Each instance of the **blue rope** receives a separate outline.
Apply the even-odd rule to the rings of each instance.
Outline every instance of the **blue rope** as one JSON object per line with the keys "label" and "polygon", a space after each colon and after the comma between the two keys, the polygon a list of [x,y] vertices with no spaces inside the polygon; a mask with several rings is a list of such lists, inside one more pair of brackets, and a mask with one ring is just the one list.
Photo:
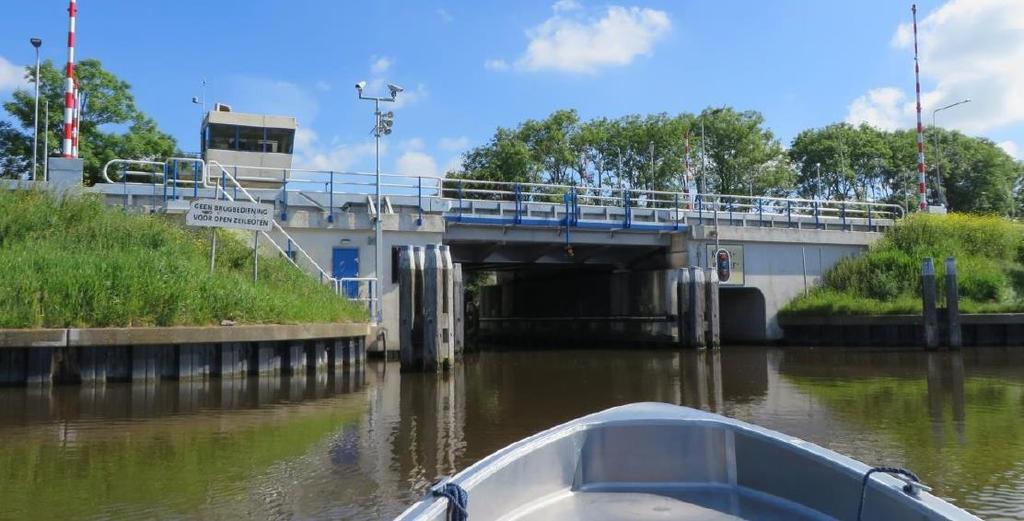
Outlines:
{"label": "blue rope", "polygon": [[468,493],[460,486],[450,481],[444,481],[432,487],[431,492],[434,497],[444,497],[448,499],[447,516],[448,521],[468,521]]}
{"label": "blue rope", "polygon": [[[869,479],[872,474],[877,472],[882,473],[902,475],[907,477],[914,482],[920,483],[918,476],[911,471],[906,469],[893,467],[875,467],[868,470],[865,474],[862,481],[862,487],[856,520],[859,521],[862,519],[863,508]],[[903,489],[905,493],[913,495],[916,494],[910,484],[906,484]]]}

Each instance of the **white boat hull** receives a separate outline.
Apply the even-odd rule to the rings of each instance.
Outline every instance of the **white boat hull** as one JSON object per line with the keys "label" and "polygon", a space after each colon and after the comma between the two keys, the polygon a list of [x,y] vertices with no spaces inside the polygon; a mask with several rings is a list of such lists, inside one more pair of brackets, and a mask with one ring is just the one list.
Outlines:
{"label": "white boat hull", "polygon": [[[857,520],[864,475],[871,467],[805,441],[722,416],[668,404],[642,403],[613,408],[560,425],[504,448],[459,473],[451,480],[468,492],[469,520],[707,520]],[[970,520],[978,518],[925,492],[907,494],[904,481],[884,474],[873,474],[869,481],[861,519]],[[399,520],[445,520],[448,500],[428,496],[399,516]]]}

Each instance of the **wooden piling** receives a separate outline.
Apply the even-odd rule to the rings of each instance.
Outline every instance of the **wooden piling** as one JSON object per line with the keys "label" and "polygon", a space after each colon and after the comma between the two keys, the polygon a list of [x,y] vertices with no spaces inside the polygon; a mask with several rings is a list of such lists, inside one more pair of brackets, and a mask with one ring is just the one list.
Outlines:
{"label": "wooden piling", "polygon": [[936,278],[935,268],[932,258],[928,257],[923,259],[922,268],[922,286],[924,346],[929,349],[933,349],[937,347],[939,342],[938,328]]}
{"label": "wooden piling", "polygon": [[453,342],[454,354],[457,358],[464,352],[465,346],[465,301],[463,273],[461,263],[454,264],[452,273],[453,277],[452,310],[454,320],[453,323]]}
{"label": "wooden piling", "polygon": [[962,347],[962,335],[961,320],[959,308],[959,299],[957,281],[958,274],[957,274],[955,257],[947,257],[945,261],[946,302],[946,321],[948,346],[951,348],[958,348]]}
{"label": "wooden piling", "polygon": [[720,348],[720,328],[719,281],[717,270],[711,268],[706,271],[707,276],[705,284],[706,292],[706,310],[707,332],[707,345],[715,349]]}
{"label": "wooden piling", "polygon": [[705,325],[705,299],[706,295],[704,269],[692,265],[689,269],[688,309],[687,330],[689,337],[687,344],[691,347],[702,349],[706,347]]}
{"label": "wooden piling", "polygon": [[400,361],[402,370],[418,370],[422,365],[422,352],[420,343],[415,339],[414,332],[420,309],[416,304],[417,297],[416,286],[417,271],[415,250],[410,246],[403,246],[400,251],[399,258],[399,326]]}
{"label": "wooden piling", "polygon": [[35,347],[27,350],[26,357],[26,374],[25,381],[29,386],[38,385],[47,386],[52,384],[53,379],[55,351],[53,347]]}
{"label": "wooden piling", "polygon": [[439,245],[442,263],[442,279],[443,283],[441,295],[442,313],[444,317],[444,328],[441,335],[442,355],[439,362],[443,370],[448,370],[454,361],[454,328],[454,267],[449,246],[445,245]]}
{"label": "wooden piling", "polygon": [[681,347],[692,347],[689,343],[690,338],[688,333],[689,329],[688,321],[689,305],[690,276],[688,268],[682,268],[677,270],[676,285],[676,340]]}
{"label": "wooden piling", "polygon": [[436,370],[443,361],[444,356],[442,335],[447,326],[444,314],[442,301],[444,285],[443,274],[443,262],[440,249],[434,244],[426,246],[423,274],[423,303],[422,307],[423,319],[422,325],[423,337],[423,370],[430,371]]}

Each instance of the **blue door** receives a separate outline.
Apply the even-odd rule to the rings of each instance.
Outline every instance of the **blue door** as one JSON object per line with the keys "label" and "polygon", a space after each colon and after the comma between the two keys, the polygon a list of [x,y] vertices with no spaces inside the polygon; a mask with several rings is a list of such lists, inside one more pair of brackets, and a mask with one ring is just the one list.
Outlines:
{"label": "blue door", "polygon": [[[358,248],[333,248],[332,255],[332,273],[334,278],[347,278],[359,276],[359,252]],[[350,298],[354,298],[358,296],[359,289],[358,282],[352,281],[344,282],[342,289],[345,295]]]}

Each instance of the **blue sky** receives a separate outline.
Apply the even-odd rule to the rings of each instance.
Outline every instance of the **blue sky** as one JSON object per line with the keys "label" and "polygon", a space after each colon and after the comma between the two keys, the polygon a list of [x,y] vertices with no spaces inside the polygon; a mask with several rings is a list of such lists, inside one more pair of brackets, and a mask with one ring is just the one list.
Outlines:
{"label": "blue sky", "polygon": [[[485,142],[495,129],[562,108],[576,108],[584,117],[615,116],[631,113],[697,111],[708,105],[760,110],[785,145],[801,130],[838,121],[865,121],[887,128],[913,125],[913,58],[909,35],[910,3],[888,0],[836,1],[635,1],[447,2],[233,1],[79,0],[78,56],[95,58],[132,85],[139,105],[188,150],[197,150],[200,110],[189,101],[201,92],[201,78],[208,80],[207,100],[229,103],[235,110],[296,115],[301,126],[296,161],[299,165],[346,170],[372,168],[371,105],[357,100],[353,83],[365,79],[383,95],[385,79],[408,89],[396,110],[395,133],[385,142],[385,169],[428,175],[443,173],[466,148]],[[940,123],[993,139],[1017,156],[1024,141],[1024,3],[1017,0],[930,0],[919,2],[925,120],[930,120],[931,109],[969,96],[974,102],[940,114]],[[43,57],[64,62],[67,24],[65,0],[7,2],[0,26],[0,101],[21,84],[18,66],[34,59],[28,37],[43,37]]]}

